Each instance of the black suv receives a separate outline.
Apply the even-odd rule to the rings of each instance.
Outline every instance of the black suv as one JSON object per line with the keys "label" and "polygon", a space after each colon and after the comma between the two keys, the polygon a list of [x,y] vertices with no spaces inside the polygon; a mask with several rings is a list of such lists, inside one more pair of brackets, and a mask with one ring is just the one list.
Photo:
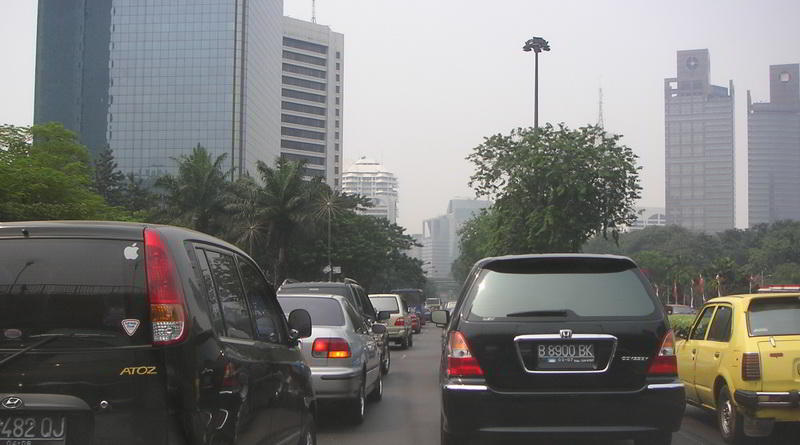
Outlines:
{"label": "black suv", "polygon": [[[322,294],[343,296],[357,309],[370,327],[378,321],[378,315],[364,289],[353,279],[345,278],[343,282],[299,282],[287,279],[276,292],[280,295],[286,295],[307,294],[318,295]],[[387,332],[380,334],[373,334],[381,350],[381,371],[383,375],[388,374],[391,365],[390,344]]]}
{"label": "black suv", "polygon": [[636,444],[662,445],[671,443],[672,432],[679,429],[685,406],[683,386],[678,379],[673,335],[663,308],[653,293],[651,286],[632,260],[624,257],[600,255],[555,254],[499,257],[481,260],[471,270],[451,317],[447,311],[433,311],[433,323],[446,325],[440,375],[442,395],[441,444],[467,443],[471,437],[487,438],[492,442],[504,437],[519,440],[541,435],[604,435],[635,439]]}
{"label": "black suv", "polygon": [[274,293],[258,266],[240,249],[210,236],[177,227],[108,222],[0,222],[0,443],[97,444],[215,444],[314,443],[316,402],[308,369],[297,346],[299,338],[311,334],[309,313],[301,310],[290,314],[288,324]]}

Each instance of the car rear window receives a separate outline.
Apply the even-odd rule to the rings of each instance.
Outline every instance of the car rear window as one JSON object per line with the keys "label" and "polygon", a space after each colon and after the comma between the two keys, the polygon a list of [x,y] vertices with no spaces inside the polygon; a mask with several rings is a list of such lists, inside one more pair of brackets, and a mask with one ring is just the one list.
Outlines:
{"label": "car rear window", "polygon": [[764,298],[754,299],[751,303],[747,314],[748,318],[749,332],[751,336],[797,335],[800,335],[800,298],[796,297],[783,297],[779,298]]}
{"label": "car rear window", "polygon": [[311,317],[312,325],[317,326],[344,326],[345,322],[341,306],[336,300],[330,298],[310,297],[293,297],[279,296],[278,300],[284,312],[288,316],[294,309],[304,309],[308,311]]}
{"label": "car rear window", "polygon": [[150,343],[150,333],[143,243],[139,241],[87,239],[7,239],[0,241],[0,334],[0,345],[7,347],[23,346],[38,340],[42,334],[81,334],[89,338],[66,338],[48,343],[47,348],[109,346],[123,346]]}
{"label": "car rear window", "polygon": [[499,267],[495,270],[484,269],[471,289],[472,304],[469,317],[473,320],[480,320],[517,317],[559,316],[568,317],[643,317],[653,314],[656,307],[641,277],[635,268],[611,264],[572,263],[566,260],[553,263],[528,264]]}
{"label": "car rear window", "polygon": [[396,297],[369,297],[376,311],[387,311],[391,313],[399,313],[400,311],[397,301]]}

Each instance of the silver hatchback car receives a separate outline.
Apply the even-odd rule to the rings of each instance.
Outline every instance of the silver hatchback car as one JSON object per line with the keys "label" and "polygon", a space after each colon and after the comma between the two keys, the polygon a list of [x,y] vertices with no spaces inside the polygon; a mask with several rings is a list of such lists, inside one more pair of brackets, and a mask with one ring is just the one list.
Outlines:
{"label": "silver hatchback car", "polygon": [[[298,309],[306,309],[312,317],[312,335],[301,340],[304,359],[311,369],[313,387],[318,401],[344,401],[348,416],[353,423],[357,424],[363,422],[367,398],[376,401],[381,401],[383,388],[379,347],[372,333],[381,334],[387,329],[384,325],[376,323],[370,328],[345,297],[336,295],[283,294],[277,297],[285,313]],[[380,314],[388,319],[388,314],[384,313]]]}

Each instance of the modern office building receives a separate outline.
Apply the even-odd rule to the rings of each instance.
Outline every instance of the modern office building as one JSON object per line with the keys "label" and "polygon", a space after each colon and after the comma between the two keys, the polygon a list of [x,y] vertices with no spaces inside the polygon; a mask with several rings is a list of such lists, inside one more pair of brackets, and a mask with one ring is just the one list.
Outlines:
{"label": "modern office building", "polygon": [[710,84],[710,59],[708,49],[677,51],[677,77],[665,79],[665,114],[666,216],[668,224],[676,224],[700,232],[714,233],[734,228],[734,90],[732,80],[727,88]]}
{"label": "modern office building", "polygon": [[396,223],[398,212],[398,180],[394,174],[386,170],[384,166],[378,162],[363,156],[346,170],[342,176],[342,192],[349,194],[358,194],[369,198],[374,206],[366,209],[360,213],[372,216],[383,217],[387,219],[392,223]]}
{"label": "modern office building", "polygon": [[769,72],[770,98],[769,102],[752,102],[750,91],[748,91],[748,213],[750,226],[787,219],[800,220],[800,64],[787,64],[785,65],[772,65]]}
{"label": "modern office building", "polygon": [[491,205],[490,201],[470,199],[461,199],[457,198],[449,201],[446,214],[423,221],[422,251],[423,269],[429,278],[442,280],[452,279],[451,268],[452,264],[460,256],[460,240],[459,231],[466,222],[485,208]]}
{"label": "modern office building", "polygon": [[124,0],[102,1],[70,0],[39,0],[38,13],[34,123],[57,121],[78,133],[80,140],[94,154],[107,146],[112,149],[120,170],[147,178],[177,171],[175,159],[189,153],[198,144],[208,149],[213,156],[226,155],[225,168],[234,177],[246,170],[253,172],[257,159],[271,163],[280,155],[280,61],[283,1],[209,0]]}
{"label": "modern office building", "polygon": [[661,207],[636,207],[637,220],[632,223],[626,230],[627,232],[641,230],[647,227],[658,226],[666,226],[666,219],[665,208]]}
{"label": "modern office building", "polygon": [[342,127],[344,41],[343,34],[332,32],[329,27],[288,17],[283,17],[283,30],[281,112],[281,156],[293,160],[305,160],[307,175],[323,177],[328,185],[335,189],[341,189]]}

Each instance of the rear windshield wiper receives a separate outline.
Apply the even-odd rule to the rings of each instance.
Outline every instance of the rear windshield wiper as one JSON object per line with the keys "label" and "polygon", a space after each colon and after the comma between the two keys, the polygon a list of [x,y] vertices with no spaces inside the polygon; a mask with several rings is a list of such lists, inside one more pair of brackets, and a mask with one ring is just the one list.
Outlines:
{"label": "rear windshield wiper", "polygon": [[536,310],[532,311],[526,311],[510,313],[505,316],[507,317],[567,317],[569,314],[567,310]]}
{"label": "rear windshield wiper", "polygon": [[110,334],[75,332],[52,332],[50,333],[46,333],[31,335],[27,338],[37,338],[39,340],[8,356],[0,360],[0,367],[4,365],[17,357],[22,355],[32,350],[42,346],[58,338],[103,338],[116,337]]}

